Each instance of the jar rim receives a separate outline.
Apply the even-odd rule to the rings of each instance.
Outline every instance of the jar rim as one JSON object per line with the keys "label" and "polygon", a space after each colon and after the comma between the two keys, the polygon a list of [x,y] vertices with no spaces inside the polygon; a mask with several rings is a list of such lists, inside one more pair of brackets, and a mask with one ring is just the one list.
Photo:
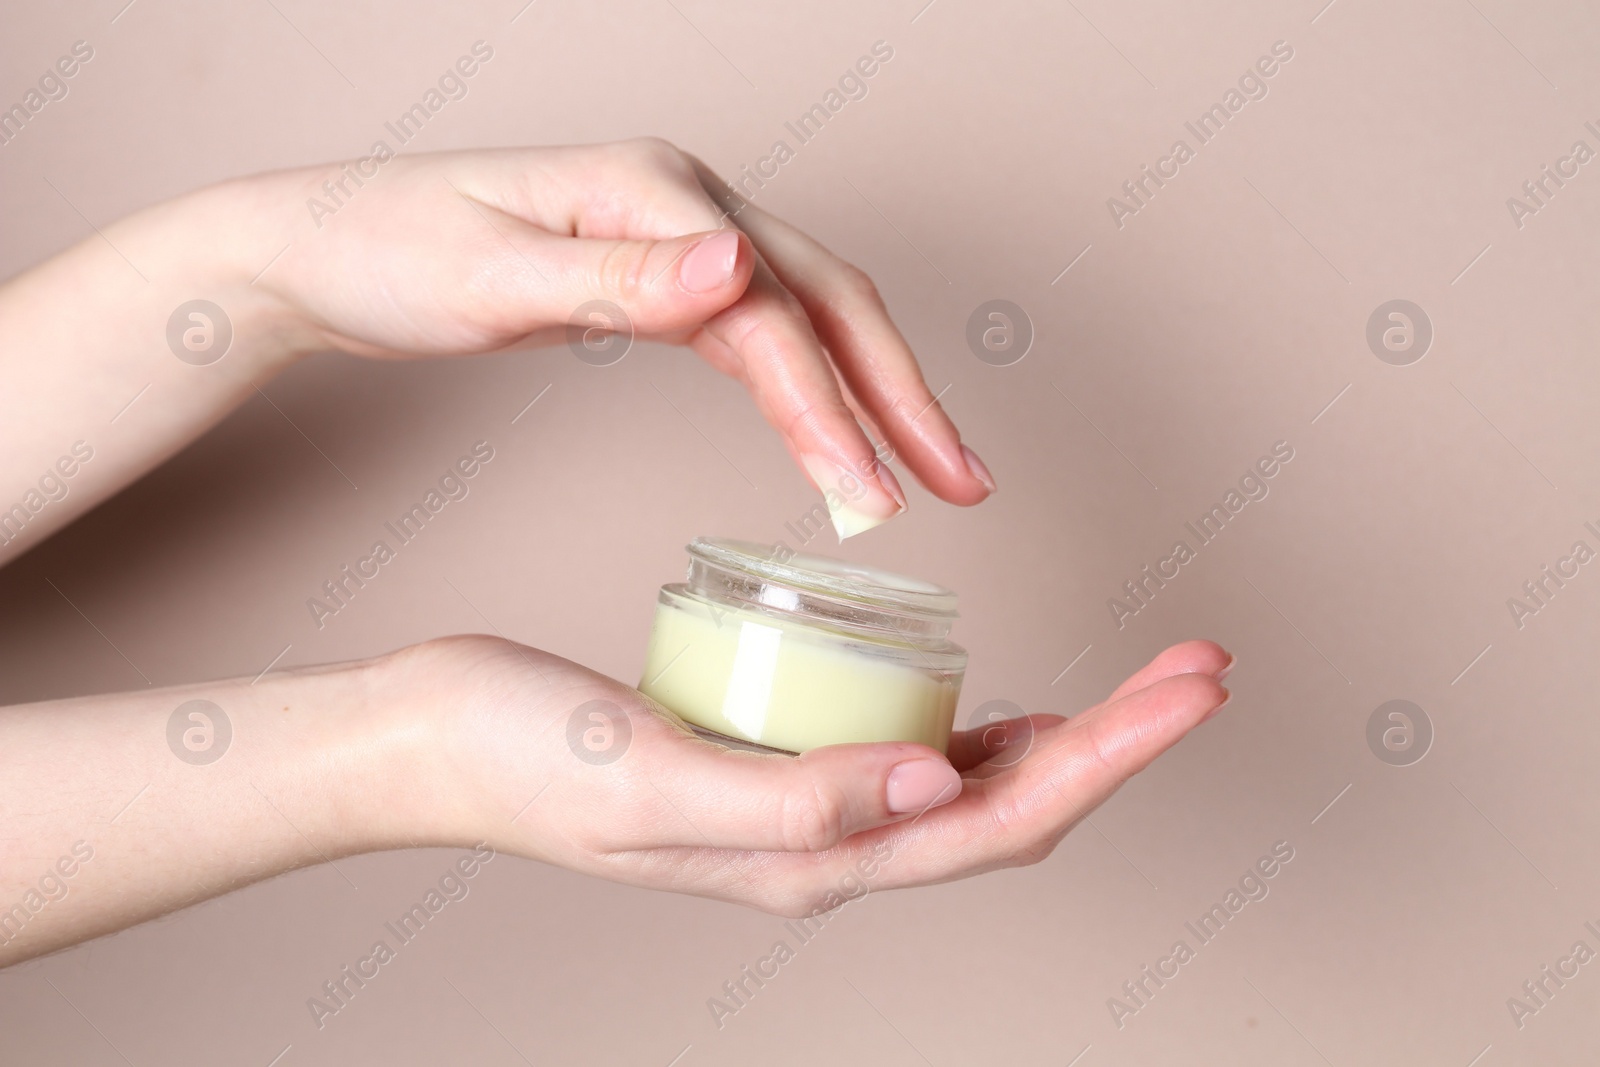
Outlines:
{"label": "jar rim", "polygon": [[761,544],[733,539],[697,537],[686,548],[691,557],[719,568],[732,570],[823,596],[879,610],[950,620],[958,617],[956,593],[942,586],[872,566],[787,550],[786,546]]}

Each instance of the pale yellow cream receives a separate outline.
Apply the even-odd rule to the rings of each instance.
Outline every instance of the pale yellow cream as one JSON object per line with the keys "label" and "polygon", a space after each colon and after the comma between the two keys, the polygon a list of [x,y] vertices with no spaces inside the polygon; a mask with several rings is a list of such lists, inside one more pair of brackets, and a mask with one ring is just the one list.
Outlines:
{"label": "pale yellow cream", "polygon": [[943,752],[949,739],[962,676],[893,660],[885,654],[917,657],[908,647],[870,642],[784,621],[761,613],[706,604],[679,596],[668,596],[658,603],[640,690],[696,726],[727,736],[795,753],[828,744],[898,740],[923,743]]}

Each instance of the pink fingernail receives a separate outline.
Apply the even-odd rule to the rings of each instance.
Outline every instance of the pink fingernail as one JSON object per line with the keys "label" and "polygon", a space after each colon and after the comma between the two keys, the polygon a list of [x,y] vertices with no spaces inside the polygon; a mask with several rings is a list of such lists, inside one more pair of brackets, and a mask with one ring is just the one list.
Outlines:
{"label": "pink fingernail", "polygon": [[1231,702],[1232,696],[1231,691],[1224,689],[1225,696],[1222,702],[1206,713],[1200,721],[1204,722],[1213,717]]}
{"label": "pink fingernail", "polygon": [[737,231],[727,230],[702,240],[686,253],[680,265],[679,275],[682,288],[694,293],[703,293],[725,286],[733,276],[737,261],[740,241]]}
{"label": "pink fingernail", "polygon": [[887,806],[894,813],[918,813],[954,800],[961,793],[962,779],[951,765],[940,760],[920,759],[900,763],[893,768],[887,780]]}
{"label": "pink fingernail", "polygon": [[961,448],[967,466],[972,475],[984,485],[991,493],[995,492],[997,487],[992,475],[986,466],[976,454],[964,443]]}
{"label": "pink fingernail", "polygon": [[1219,672],[1215,676],[1216,680],[1220,682],[1226,679],[1233,669],[1238,660],[1236,655],[1230,654],[1229,660]]}
{"label": "pink fingernail", "polygon": [[906,510],[907,504],[906,497],[900,484],[888,465],[880,461],[877,468],[877,476],[880,483],[893,498],[902,510]]}

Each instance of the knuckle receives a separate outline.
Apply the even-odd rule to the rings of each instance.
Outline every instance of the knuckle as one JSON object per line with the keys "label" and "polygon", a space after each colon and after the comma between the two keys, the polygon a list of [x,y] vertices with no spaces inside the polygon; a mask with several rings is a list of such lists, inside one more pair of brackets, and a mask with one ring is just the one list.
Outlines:
{"label": "knuckle", "polygon": [[992,828],[987,836],[991,841],[999,844],[996,850],[999,866],[1010,867],[1025,865],[1022,857],[1028,849],[1017,828],[1021,825],[1020,815],[1010,803],[998,801],[990,806],[988,815]]}
{"label": "knuckle", "polygon": [[921,396],[927,396],[926,400],[916,404],[903,397],[898,397],[890,404],[888,418],[890,424],[913,429],[920,417],[933,409],[943,414],[942,404],[937,397],[930,395],[925,388],[920,390],[919,401]]}
{"label": "knuckle", "polygon": [[1026,867],[1038,865],[1052,854],[1058,842],[1053,839],[1045,839],[1025,844],[1014,851],[1012,858],[1011,867]]}
{"label": "knuckle", "polygon": [[850,263],[841,261],[839,271],[841,288],[846,296],[854,301],[880,307],[884,304],[881,294],[874,280],[863,270]]}
{"label": "knuckle", "polygon": [[1127,775],[1121,767],[1117,752],[1113,745],[1111,734],[1101,717],[1097,716],[1085,724],[1084,749],[1097,771],[1119,783],[1126,779]]}
{"label": "knuckle", "polygon": [[435,637],[388,654],[387,660],[408,670],[422,671],[443,669],[475,671],[513,667],[522,660],[521,646],[515,645],[503,638],[482,634],[457,634]]}
{"label": "knuckle", "polygon": [[[741,300],[722,314],[730,345],[747,358],[770,362],[780,361],[808,336],[809,322],[797,298],[785,290],[768,295],[763,293],[759,300]],[[799,324],[805,324],[805,330],[799,330]]]}
{"label": "knuckle", "polygon": [[1049,858],[1060,843],[1082,820],[1075,818],[1065,826],[1057,824],[1042,828],[1023,841],[1018,850],[1018,866],[1034,866]]}
{"label": "knuckle", "polygon": [[836,789],[816,782],[809,782],[785,794],[780,821],[782,840],[785,849],[790,851],[819,852],[833,847],[843,837],[846,805]]}
{"label": "knuckle", "polygon": [[626,301],[636,296],[643,287],[645,252],[646,246],[638,242],[624,241],[617,243],[607,250],[599,264],[597,280],[604,292]]}
{"label": "knuckle", "polygon": [[690,166],[687,155],[669,140],[656,136],[643,136],[629,140],[625,144],[636,160],[644,165],[675,173],[679,173],[689,170]]}
{"label": "knuckle", "polygon": [[1007,790],[1005,795],[996,797],[989,810],[989,818],[993,825],[992,836],[994,840],[1007,843],[998,852],[998,865],[1010,868],[1037,865],[1051,854],[1065,831],[1057,827],[1035,827],[1022,797],[1014,790]]}
{"label": "knuckle", "polygon": [[801,441],[826,439],[829,435],[828,427],[842,419],[854,419],[841,400],[830,398],[811,398],[796,406],[780,428],[788,438]]}

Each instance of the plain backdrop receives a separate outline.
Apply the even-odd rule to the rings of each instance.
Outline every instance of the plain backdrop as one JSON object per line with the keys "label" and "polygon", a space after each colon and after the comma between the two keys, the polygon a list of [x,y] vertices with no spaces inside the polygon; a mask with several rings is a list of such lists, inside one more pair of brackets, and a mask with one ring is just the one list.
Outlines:
{"label": "plain backdrop", "polygon": [[[1586,966],[1519,1028],[1506,1003],[1600,921],[1595,703],[1600,578],[1587,566],[1520,628],[1506,603],[1600,521],[1594,344],[1600,180],[1589,164],[1520,221],[1506,203],[1581,140],[1600,151],[1600,20],[1576,0],[1524,6],[1510,0],[986,3],[414,2],[101,0],[13,7],[0,40],[0,104],[12,104],[78,39],[96,56],[0,155],[0,273],[11,275],[137,208],[226,176],[358,156],[479,39],[495,56],[407,150],[667,137],[730,176],[753,164],[879,40],[894,55],[756,197],[872,274],[948,410],[1001,485],[984,506],[957,510],[909,484],[910,513],[831,552],[948,584],[963,597],[957,637],[972,653],[961,715],[994,698],[1065,714],[1086,707],[1169,642],[1206,635],[1238,653],[1233,703],[1083,823],[1043,865],[852,903],[720,1029],[706,1003],[786,934],[779,919],[721,904],[621,887],[502,857],[321,1030],[305,1002],[445,872],[451,852],[391,852],[305,870],[0,975],[0,1059],[7,1063],[545,1064],[1561,1064],[1593,1062],[1600,981]],[[377,653],[439,634],[494,631],[636,681],[657,586],[678,578],[696,534],[775,540],[813,495],[741,390],[686,352],[639,344],[616,366],[586,366],[566,350],[392,366],[326,356],[297,366],[172,462],[0,573],[0,701],[25,700],[238,675]],[[318,629],[304,603],[479,439],[497,458],[347,609]],[[1142,610],[1119,627],[1108,604],[1281,441],[1294,457]],[[994,367],[967,346],[968,317],[994,298],[1023,308],[1035,338],[1019,363]],[[1401,698],[1422,709],[1434,737],[1419,763],[1384,762],[1366,739],[1375,708]],[[1420,307],[1434,336],[1420,361],[1393,366],[1367,344],[1368,318],[1397,298]],[[1294,859],[1207,945],[1186,930],[1280,841]],[[1205,145],[1187,129],[1278,43],[1293,54]],[[1107,1002],[1182,938],[1196,956],[1119,1027]],[[1107,202],[1177,141],[1196,150],[1132,215]]]}

